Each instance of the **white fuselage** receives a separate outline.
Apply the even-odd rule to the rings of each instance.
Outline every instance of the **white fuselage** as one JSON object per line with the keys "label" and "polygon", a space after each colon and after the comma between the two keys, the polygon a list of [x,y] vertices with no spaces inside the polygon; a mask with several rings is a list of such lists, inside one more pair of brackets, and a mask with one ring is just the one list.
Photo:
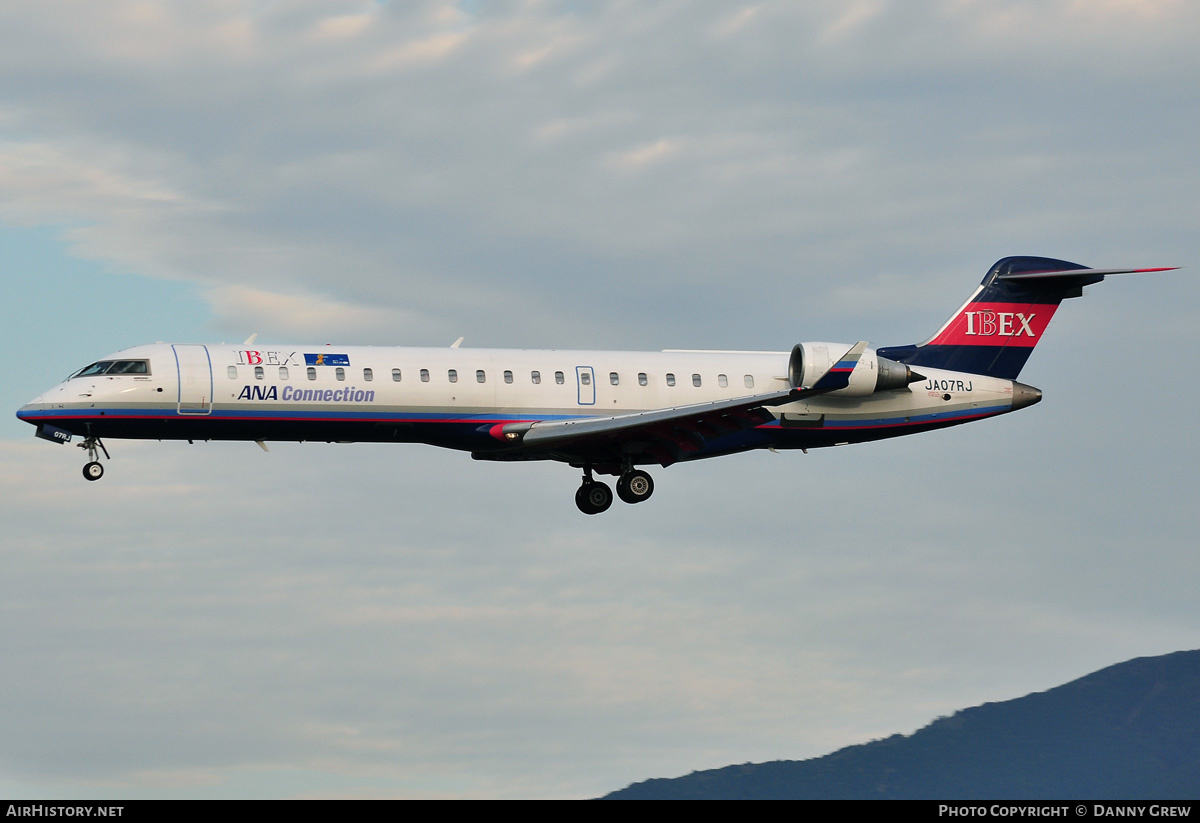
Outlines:
{"label": "white fuselage", "polygon": [[[113,437],[182,437],[201,439],[383,439],[424,440],[469,449],[488,444],[466,434],[463,426],[502,422],[604,417],[755,395],[788,388],[788,352],[688,351],[635,352],[507,349],[277,346],[271,348],[156,344],[131,348],[109,356],[104,361],[148,361],[147,373],[74,376],[30,402],[18,414],[31,422],[44,421],[82,435],[85,425]],[[820,428],[806,427],[805,436],[784,436],[763,444],[784,447],[821,446],[906,433],[914,426],[947,425],[1011,410],[1014,381],[923,368],[924,380],[903,389],[851,397],[830,394],[773,408],[770,413],[784,425],[822,417]],[[362,437],[363,431],[347,432],[343,423],[416,424],[422,429],[407,436]],[[840,354],[846,345],[819,343]],[[455,431],[436,431],[453,424]]]}

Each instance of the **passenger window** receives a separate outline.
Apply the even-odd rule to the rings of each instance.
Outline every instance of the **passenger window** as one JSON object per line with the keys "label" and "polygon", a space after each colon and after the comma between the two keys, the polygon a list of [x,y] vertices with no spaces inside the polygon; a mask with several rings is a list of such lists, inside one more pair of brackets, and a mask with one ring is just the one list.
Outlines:
{"label": "passenger window", "polygon": [[289,376],[289,372],[287,366],[280,366],[278,372],[279,370],[279,379],[284,381],[288,380]]}
{"label": "passenger window", "polygon": [[666,373],[666,385],[669,387],[675,387],[675,375],[672,373]]}
{"label": "passenger window", "polygon": [[564,384],[565,380],[564,373],[560,371],[555,371],[555,382],[560,385]]}
{"label": "passenger window", "polygon": [[363,368],[363,379],[368,382],[373,381],[373,370],[370,368]]}
{"label": "passenger window", "polygon": [[591,386],[591,372],[580,372],[579,375],[581,384],[585,386]]}
{"label": "passenger window", "polygon": [[456,369],[448,369],[448,379],[450,383],[456,383],[458,378],[457,371]]}
{"label": "passenger window", "polygon": [[308,367],[306,371],[308,380],[315,381],[317,376],[316,369],[315,367]]}
{"label": "passenger window", "polygon": [[505,370],[503,373],[504,381],[507,385],[513,383],[513,374],[511,370]]}
{"label": "passenger window", "polygon": [[391,371],[393,382],[401,382],[401,370],[397,368],[393,368]]}
{"label": "passenger window", "polygon": [[345,381],[345,370],[341,367],[337,367],[335,370],[335,374],[336,380],[341,381]]}
{"label": "passenger window", "polygon": [[476,378],[478,383],[486,383],[486,375],[484,370],[481,369],[476,371]]}
{"label": "passenger window", "polygon": [[643,387],[648,385],[648,377],[646,373],[638,373],[638,384]]}
{"label": "passenger window", "polygon": [[754,379],[752,375],[746,374],[744,377],[744,383],[746,388],[754,388]]}
{"label": "passenger window", "polygon": [[541,380],[540,372],[535,370],[531,372],[531,382],[536,385],[540,384]]}
{"label": "passenger window", "polygon": [[421,382],[429,382],[430,376],[428,369],[422,368],[420,371],[420,378]]}
{"label": "passenger window", "polygon": [[721,388],[726,388],[728,385],[728,380],[727,375],[723,374],[718,374],[718,383]]}
{"label": "passenger window", "polygon": [[262,366],[254,366],[254,373],[255,379],[260,380],[264,379],[264,370]]}
{"label": "passenger window", "polygon": [[227,374],[230,380],[231,379],[237,380],[237,370],[236,366],[231,365],[227,367]]}
{"label": "passenger window", "polygon": [[692,382],[694,387],[699,387],[702,385],[701,376],[698,374],[692,374]]}
{"label": "passenger window", "polygon": [[611,372],[609,376],[611,385],[615,386],[619,385],[619,374],[616,372]]}

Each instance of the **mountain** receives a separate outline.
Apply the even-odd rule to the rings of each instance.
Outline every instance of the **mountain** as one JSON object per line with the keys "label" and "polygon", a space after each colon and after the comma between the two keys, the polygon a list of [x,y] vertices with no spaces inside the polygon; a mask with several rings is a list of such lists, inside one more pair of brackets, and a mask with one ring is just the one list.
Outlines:
{"label": "mountain", "polygon": [[652,779],[606,795],[606,799],[766,799],[770,798],[909,799],[1191,799],[1200,797],[1200,654],[1199,650],[1136,659],[1115,665],[1050,690],[999,703],[989,703],[940,718],[910,736],[899,735],[843,749],[820,758],[731,766],[671,779]]}

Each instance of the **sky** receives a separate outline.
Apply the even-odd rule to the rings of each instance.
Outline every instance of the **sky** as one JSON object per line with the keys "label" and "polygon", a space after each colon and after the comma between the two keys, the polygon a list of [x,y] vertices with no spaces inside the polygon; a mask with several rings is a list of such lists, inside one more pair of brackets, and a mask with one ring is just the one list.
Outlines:
{"label": "sky", "polygon": [[[37,2],[0,4],[0,331],[8,351],[0,440],[0,795],[55,798],[222,797],[590,798],[641,780],[750,761],[806,758],[923,726],[960,708],[1044,690],[1120,660],[1200,647],[1195,362],[1200,171],[1200,6],[1180,0],[1049,2],[320,2]],[[561,464],[500,465],[418,445],[112,442],[104,480],[84,482],[82,452],[37,439],[11,412],[76,369],[125,346],[162,341],[449,346],[609,349],[718,348],[785,352],[804,339],[896,345],[925,340],[960,304],[995,260],[1014,253],[1057,257],[1096,267],[1183,266],[1181,271],[1109,279],[1063,306],[1020,377],[1046,397],[1021,413],[890,442],[787,454],[753,453],[656,470],[654,500],[587,518],[572,503],[578,472]]]}

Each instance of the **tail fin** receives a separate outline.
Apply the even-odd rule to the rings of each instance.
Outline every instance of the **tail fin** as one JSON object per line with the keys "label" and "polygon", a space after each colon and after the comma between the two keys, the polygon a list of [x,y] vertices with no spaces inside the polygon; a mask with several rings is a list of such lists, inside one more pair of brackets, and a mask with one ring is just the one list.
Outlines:
{"label": "tail fin", "polygon": [[1063,299],[1081,296],[1083,287],[1103,280],[1106,275],[1163,269],[1091,269],[1067,261],[1038,257],[1018,256],[1004,258],[994,264],[970,298],[929,340],[919,344],[878,349],[879,355],[916,367],[920,366],[985,375],[1015,380]]}

